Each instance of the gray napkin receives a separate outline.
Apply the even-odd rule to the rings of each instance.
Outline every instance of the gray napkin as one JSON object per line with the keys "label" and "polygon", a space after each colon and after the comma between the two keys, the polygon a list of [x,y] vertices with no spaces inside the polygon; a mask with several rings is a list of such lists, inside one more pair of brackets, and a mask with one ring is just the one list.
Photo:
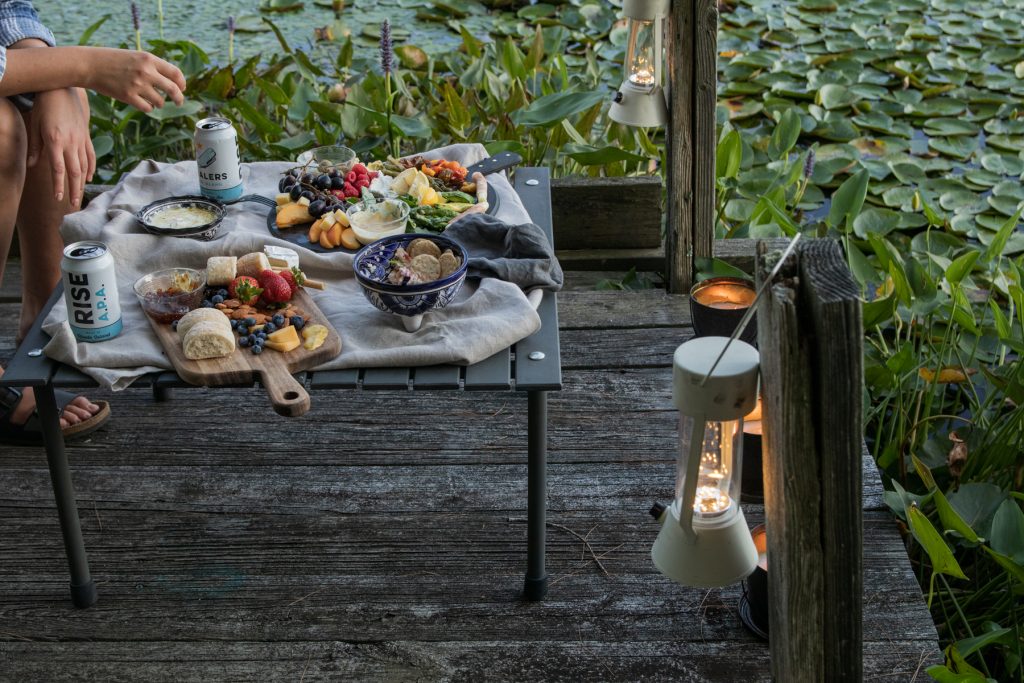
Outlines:
{"label": "gray napkin", "polygon": [[[120,390],[147,372],[172,368],[131,289],[136,277],[170,265],[204,269],[207,257],[214,255],[241,255],[269,244],[294,248],[300,255],[300,266],[310,277],[327,282],[327,291],[307,290],[342,338],[342,354],[316,369],[477,363],[540,329],[540,318],[518,285],[491,277],[466,282],[456,300],[443,309],[426,314],[422,327],[414,333],[405,332],[400,317],[376,310],[364,297],[352,273],[352,255],[343,252],[318,254],[272,237],[267,230],[267,208],[256,204],[230,205],[224,223],[225,236],[212,242],[148,235],[137,223],[132,213],[158,197],[198,193],[195,161],[168,165],[146,160],[115,188],[94,199],[85,210],[67,216],[61,229],[65,242],[91,239],[104,241],[114,254],[124,328],[120,337],[101,343],[78,343],[72,335],[63,301],[57,303],[46,317],[43,328],[52,338],[44,349],[48,357],[76,366],[104,387]],[[274,196],[281,172],[292,165],[287,163],[255,163],[242,165],[246,192]],[[503,173],[488,177],[500,197],[498,217],[510,224],[528,223],[530,219],[516,193]],[[486,150],[479,144],[460,144],[425,153],[429,157],[455,159],[467,166],[486,157]]]}
{"label": "gray napkin", "polygon": [[492,277],[519,285],[524,290],[540,288],[552,291],[560,290],[565,280],[551,244],[543,230],[534,223],[511,225],[497,218],[484,214],[474,214],[458,219],[444,231],[445,235],[461,243],[469,252],[468,276],[478,278]]}

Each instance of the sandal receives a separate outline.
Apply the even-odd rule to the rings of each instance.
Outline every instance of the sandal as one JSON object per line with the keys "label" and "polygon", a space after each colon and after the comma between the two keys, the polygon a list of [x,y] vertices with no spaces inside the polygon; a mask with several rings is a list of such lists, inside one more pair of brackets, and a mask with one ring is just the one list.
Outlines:
{"label": "sandal", "polygon": [[[33,446],[43,446],[44,442],[40,418],[37,409],[33,411],[23,425],[15,425],[10,422],[10,417],[23,396],[20,390],[9,388],[0,388],[0,439],[0,443],[10,445]],[[107,422],[110,417],[110,406],[105,400],[91,401],[100,407],[100,410],[89,418],[78,423],[69,425],[61,430],[65,440],[81,437],[91,433]],[[63,413],[65,407],[75,399],[78,395],[62,390],[54,390],[59,415]]]}

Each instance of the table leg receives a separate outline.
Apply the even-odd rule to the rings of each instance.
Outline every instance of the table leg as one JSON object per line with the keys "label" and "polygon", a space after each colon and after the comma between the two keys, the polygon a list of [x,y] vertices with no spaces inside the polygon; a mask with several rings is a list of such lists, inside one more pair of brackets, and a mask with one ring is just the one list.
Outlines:
{"label": "table leg", "polygon": [[80,608],[89,607],[97,601],[96,586],[91,578],[81,530],[75,497],[63,440],[53,386],[48,384],[34,389],[45,445],[48,465],[71,575],[71,592],[74,605]]}
{"label": "table leg", "polygon": [[165,402],[170,400],[171,396],[171,388],[158,386],[155,381],[152,387],[153,397],[156,402]]}
{"label": "table leg", "polygon": [[527,523],[528,527],[527,568],[524,593],[526,599],[532,601],[542,600],[547,592],[547,575],[545,566],[546,504],[547,488],[546,479],[547,419],[547,391],[528,391],[528,510]]}

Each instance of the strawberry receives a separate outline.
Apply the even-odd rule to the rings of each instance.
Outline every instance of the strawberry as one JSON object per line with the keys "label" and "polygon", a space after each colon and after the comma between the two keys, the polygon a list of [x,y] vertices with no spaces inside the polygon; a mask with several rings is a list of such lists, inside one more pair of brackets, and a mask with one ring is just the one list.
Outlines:
{"label": "strawberry", "polygon": [[294,267],[290,270],[284,270],[279,272],[279,276],[283,278],[288,284],[291,291],[291,296],[293,296],[299,287],[303,285],[305,281],[305,276],[299,268]]}
{"label": "strawberry", "polygon": [[257,301],[264,290],[259,285],[260,283],[254,278],[247,276],[238,276],[231,281],[228,288],[230,296],[239,300],[242,304],[251,305]]}
{"label": "strawberry", "polygon": [[263,287],[263,300],[272,304],[286,302],[291,299],[292,294],[292,290],[287,280],[280,275],[271,270],[264,270],[260,275],[260,283]]}

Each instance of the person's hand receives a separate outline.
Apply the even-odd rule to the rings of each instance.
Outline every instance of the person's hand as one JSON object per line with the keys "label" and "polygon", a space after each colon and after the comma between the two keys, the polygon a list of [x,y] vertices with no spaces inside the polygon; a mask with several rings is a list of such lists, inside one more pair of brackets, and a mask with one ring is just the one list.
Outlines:
{"label": "person's hand", "polygon": [[96,164],[95,155],[89,131],[89,111],[83,90],[71,88],[37,92],[29,119],[28,144],[28,166],[34,166],[44,155],[49,160],[52,174],[54,194],[57,201],[63,200],[66,186],[72,208],[78,209],[84,192],[84,184],[93,177]]}
{"label": "person's hand", "polygon": [[179,105],[183,104],[186,84],[183,74],[177,67],[147,52],[108,48],[90,48],[91,65],[87,87],[135,107],[146,113],[163,106],[166,96]]}

